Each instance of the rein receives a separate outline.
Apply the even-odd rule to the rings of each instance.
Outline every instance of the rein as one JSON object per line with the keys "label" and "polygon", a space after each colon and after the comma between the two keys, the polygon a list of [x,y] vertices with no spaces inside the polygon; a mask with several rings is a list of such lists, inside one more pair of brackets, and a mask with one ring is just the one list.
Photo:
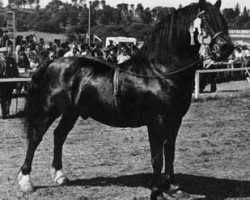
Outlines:
{"label": "rein", "polygon": [[127,71],[128,70],[124,70],[120,68],[116,68],[115,70],[117,70],[121,72],[125,72],[124,73],[139,77],[151,79],[166,79],[168,76],[175,75],[184,71],[190,68],[191,68],[202,61],[206,60],[210,58],[210,56],[206,56],[206,57],[201,58],[198,60],[178,70],[172,72],[166,73],[161,76],[148,76],[135,73]]}

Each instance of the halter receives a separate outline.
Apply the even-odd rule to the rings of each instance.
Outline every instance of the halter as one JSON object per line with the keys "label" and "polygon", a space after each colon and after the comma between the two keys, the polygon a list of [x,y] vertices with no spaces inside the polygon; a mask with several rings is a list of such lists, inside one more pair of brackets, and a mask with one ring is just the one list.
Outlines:
{"label": "halter", "polygon": [[[204,43],[208,45],[214,42],[217,38],[218,37],[222,34],[223,34],[223,31],[220,31],[216,33],[215,32],[208,23],[207,21],[208,21],[206,17],[205,16],[205,11],[202,11],[197,14],[197,18],[200,18],[201,20],[201,26],[202,24],[204,28],[201,30],[205,31],[205,29],[207,29],[209,33],[205,32],[206,33],[206,37],[210,37],[209,36],[211,37],[211,41],[208,43]],[[203,38],[205,38],[204,36]]]}
{"label": "halter", "polygon": [[[198,32],[198,40],[201,45],[209,45],[215,41],[217,37],[224,33],[221,31],[220,31],[216,33],[215,32],[209,25],[207,22],[208,21],[206,17],[205,16],[205,10],[198,12],[195,19],[191,25],[189,29],[190,34],[191,38],[191,45],[195,45],[194,40],[194,33],[196,30],[197,28]],[[204,25],[203,26],[203,27],[200,26]],[[207,30],[209,31],[206,31]]]}

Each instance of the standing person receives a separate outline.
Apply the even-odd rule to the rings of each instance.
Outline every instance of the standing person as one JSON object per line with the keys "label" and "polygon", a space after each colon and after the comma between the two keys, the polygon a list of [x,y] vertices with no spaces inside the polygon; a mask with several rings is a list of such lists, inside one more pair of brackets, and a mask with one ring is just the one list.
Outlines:
{"label": "standing person", "polygon": [[57,52],[57,57],[59,58],[64,56],[64,55],[67,51],[67,44],[66,43],[62,43],[59,48]]}
{"label": "standing person", "polygon": [[44,66],[47,67],[56,59],[56,53],[54,51],[50,51],[52,52],[49,52],[49,54],[47,58],[45,60],[42,66],[43,68]]}
{"label": "standing person", "polygon": [[[200,78],[200,92],[202,93],[205,88],[208,82],[211,85],[210,90],[212,92],[216,92],[217,88],[216,84],[216,80],[217,74],[215,73],[205,73],[207,74],[202,74],[202,76]],[[203,45],[200,49],[200,55],[205,58],[210,54],[210,49],[209,45]],[[209,68],[213,69],[214,67],[213,68],[214,61],[211,59],[207,59],[203,61],[203,69],[207,69]]]}
{"label": "standing person", "polygon": [[120,53],[117,57],[117,63],[120,64],[126,61],[127,60],[128,60],[132,57],[129,55],[128,48],[124,46],[124,47],[121,48],[121,55]]}
{"label": "standing person", "polygon": [[[13,54],[12,49],[9,49],[8,52],[5,52],[3,58],[2,56],[0,65],[1,71],[0,77],[5,78],[9,78],[18,77],[18,72],[16,60],[13,58]],[[12,93],[17,84],[13,83],[2,83],[0,86],[1,107],[2,113],[2,118],[5,119],[9,117],[10,105],[11,105]]]}
{"label": "standing person", "polygon": [[114,51],[115,47],[114,43],[113,45],[113,40],[109,40],[109,45],[106,47],[110,50],[108,51]]}
{"label": "standing person", "polygon": [[131,48],[131,56],[133,56],[137,54],[139,50],[139,48],[135,45],[134,44]]}
{"label": "standing person", "polygon": [[25,52],[20,52],[18,63],[17,62],[18,68],[22,69],[25,73],[27,70],[28,69],[30,69],[30,63],[28,58]]}
{"label": "standing person", "polygon": [[79,52],[76,44],[73,44],[71,47],[70,51],[69,51],[64,54],[64,57],[67,57],[80,56],[80,53]]}
{"label": "standing person", "polygon": [[117,57],[114,51],[110,51],[110,52],[107,58],[107,62],[114,64],[117,64]]}

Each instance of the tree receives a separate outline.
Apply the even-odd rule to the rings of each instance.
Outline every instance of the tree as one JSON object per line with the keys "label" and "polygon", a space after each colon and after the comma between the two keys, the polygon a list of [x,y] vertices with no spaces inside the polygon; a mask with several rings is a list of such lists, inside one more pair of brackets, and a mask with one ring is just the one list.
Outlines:
{"label": "tree", "polygon": [[28,0],[28,5],[29,3],[30,8],[32,8],[32,6],[35,2],[35,0]]}
{"label": "tree", "polygon": [[122,4],[118,4],[117,7],[120,11],[121,10],[123,15],[126,15],[128,12],[128,4],[124,3],[120,3]]}
{"label": "tree", "polygon": [[141,18],[143,23],[145,24],[149,24],[152,20],[152,14],[150,8],[146,8],[141,14]]}
{"label": "tree", "polygon": [[250,18],[249,19],[249,15],[246,7],[244,7],[242,15],[241,15],[237,18],[237,22],[244,24],[248,22]]}
{"label": "tree", "polygon": [[136,12],[141,13],[144,11],[144,8],[141,3],[137,4],[136,11]]}
{"label": "tree", "polygon": [[243,10],[242,16],[247,17],[249,17],[248,11],[246,7],[246,5]]}
{"label": "tree", "polygon": [[72,4],[76,5],[77,4],[77,0],[71,0]]}
{"label": "tree", "polygon": [[101,0],[101,4],[103,9],[105,9],[106,5],[106,0]]}
{"label": "tree", "polygon": [[235,17],[238,17],[240,14],[240,6],[238,2],[235,7],[234,13],[235,11]]}
{"label": "tree", "polygon": [[232,8],[225,8],[225,10],[224,8],[222,12],[223,14],[223,15],[228,22],[233,19],[234,19],[236,15],[234,9]]}

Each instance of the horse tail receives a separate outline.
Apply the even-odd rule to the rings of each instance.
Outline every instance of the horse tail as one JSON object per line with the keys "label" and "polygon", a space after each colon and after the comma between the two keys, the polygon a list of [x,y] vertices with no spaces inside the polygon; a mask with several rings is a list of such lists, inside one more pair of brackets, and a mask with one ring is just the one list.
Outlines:
{"label": "horse tail", "polygon": [[40,118],[43,112],[43,104],[44,106],[43,97],[43,91],[42,80],[47,69],[49,65],[48,63],[48,65],[44,65],[36,72],[34,74],[31,81],[27,91],[27,96],[25,105],[24,110],[24,127],[23,136],[26,138],[30,138],[33,130],[35,126],[35,122],[38,120],[40,115]]}

